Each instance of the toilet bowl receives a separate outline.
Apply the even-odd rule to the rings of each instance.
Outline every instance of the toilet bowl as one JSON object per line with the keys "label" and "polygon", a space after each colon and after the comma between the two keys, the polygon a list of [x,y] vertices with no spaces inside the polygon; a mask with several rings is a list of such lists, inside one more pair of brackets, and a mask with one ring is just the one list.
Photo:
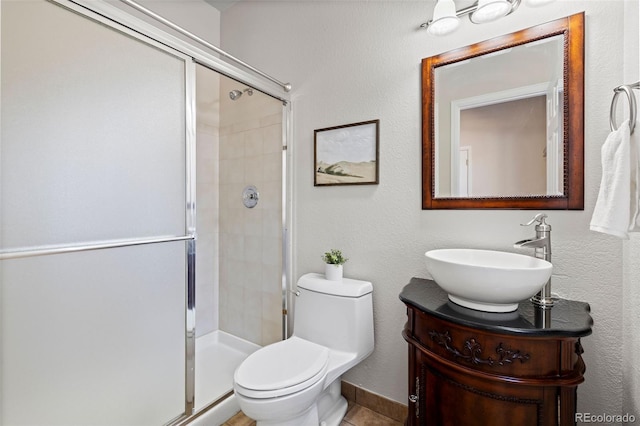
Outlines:
{"label": "toilet bowl", "polygon": [[338,426],[347,410],[347,403],[340,393],[340,378],[342,374],[368,356],[373,350],[372,284],[368,282],[348,279],[338,282],[325,280],[323,275],[307,274],[299,279],[294,318],[294,332],[291,338],[266,346],[250,355],[236,370],[234,376],[234,390],[241,408],[245,415],[256,420],[259,426],[275,425],[282,426]]}
{"label": "toilet bowl", "polygon": [[247,358],[242,368],[238,368],[234,376],[234,390],[239,400],[239,404],[246,415],[257,420],[263,418],[268,414],[269,421],[260,424],[298,425],[313,424],[304,419],[310,414],[313,420],[313,413],[307,413],[323,390],[328,366],[328,348],[294,337],[293,337],[278,344],[269,345],[262,351],[258,351]]}

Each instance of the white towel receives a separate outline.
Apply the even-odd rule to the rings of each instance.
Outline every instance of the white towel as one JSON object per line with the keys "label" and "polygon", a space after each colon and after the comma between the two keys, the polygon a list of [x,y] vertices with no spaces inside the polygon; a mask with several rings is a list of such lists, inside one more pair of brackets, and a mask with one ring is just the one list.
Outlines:
{"label": "white towel", "polygon": [[[629,230],[631,232],[640,232],[640,133],[635,131],[635,135],[630,137],[631,181],[631,211],[631,216]],[[635,129],[639,129],[637,125]]]}
{"label": "white towel", "polygon": [[629,120],[625,120],[618,129],[610,133],[601,149],[602,175],[599,192],[590,226],[590,230],[610,234],[625,239],[629,239],[628,232],[631,215],[631,178],[630,135]]}

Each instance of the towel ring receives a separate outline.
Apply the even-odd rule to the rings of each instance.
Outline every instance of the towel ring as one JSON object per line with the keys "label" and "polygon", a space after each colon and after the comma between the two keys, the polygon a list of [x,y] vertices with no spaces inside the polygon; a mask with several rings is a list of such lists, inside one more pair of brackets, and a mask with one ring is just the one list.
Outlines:
{"label": "towel ring", "polygon": [[635,97],[631,89],[634,88],[640,88],[640,82],[630,85],[622,85],[615,88],[610,110],[610,126],[612,131],[617,130],[615,112],[619,94],[623,92],[626,94],[629,102],[630,120],[629,118],[630,133],[633,134],[636,122],[637,109]]}

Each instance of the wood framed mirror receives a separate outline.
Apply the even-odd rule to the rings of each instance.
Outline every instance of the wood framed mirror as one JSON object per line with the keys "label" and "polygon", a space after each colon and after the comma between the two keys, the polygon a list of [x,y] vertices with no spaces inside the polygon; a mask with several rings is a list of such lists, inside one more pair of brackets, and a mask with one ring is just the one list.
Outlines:
{"label": "wood framed mirror", "polygon": [[422,209],[584,209],[584,12],[431,57],[422,60]]}

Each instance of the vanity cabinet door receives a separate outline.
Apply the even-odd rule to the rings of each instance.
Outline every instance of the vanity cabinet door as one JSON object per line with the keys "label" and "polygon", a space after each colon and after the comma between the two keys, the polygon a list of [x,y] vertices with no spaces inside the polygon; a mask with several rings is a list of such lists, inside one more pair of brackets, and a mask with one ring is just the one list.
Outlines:
{"label": "vanity cabinet door", "polygon": [[481,378],[468,377],[463,374],[451,374],[452,370],[443,370],[431,363],[424,363],[422,375],[425,385],[425,391],[424,400],[426,415],[422,425],[455,426],[465,425],[472,426],[486,426],[507,425],[532,426],[550,424],[555,424],[554,419],[545,420],[545,407],[551,407],[555,406],[553,398],[545,404],[544,390],[531,388],[518,388],[497,385]]}
{"label": "vanity cabinet door", "polygon": [[514,386],[506,382],[501,383],[453,368],[445,361],[440,360],[410,344],[409,351],[409,410],[406,424],[412,426],[485,426],[508,425],[528,426],[545,425],[557,425],[557,389],[553,387],[540,387]]}

